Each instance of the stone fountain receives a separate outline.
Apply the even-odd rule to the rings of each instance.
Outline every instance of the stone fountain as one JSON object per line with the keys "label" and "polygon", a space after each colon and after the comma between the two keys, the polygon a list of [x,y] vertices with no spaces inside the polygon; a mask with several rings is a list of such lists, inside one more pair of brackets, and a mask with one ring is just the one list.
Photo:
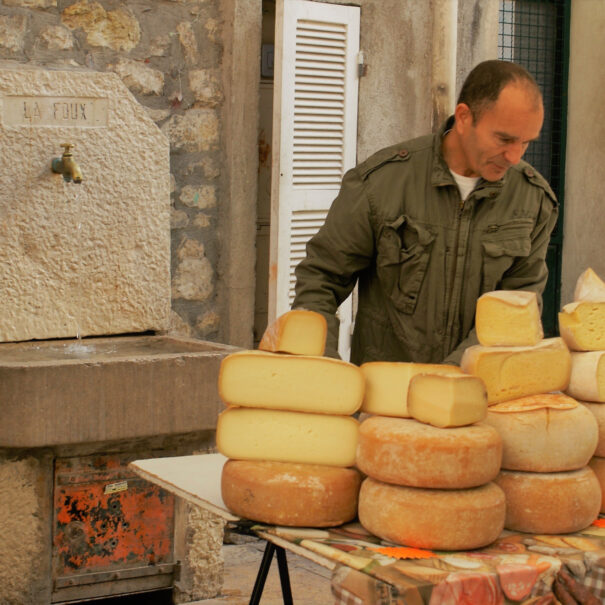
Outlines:
{"label": "stone fountain", "polygon": [[199,570],[192,554],[197,529],[184,505],[127,470],[129,460],[154,456],[181,455],[210,449],[221,404],[215,387],[220,360],[235,348],[224,345],[166,335],[170,320],[170,174],[168,141],[115,74],[81,71],[56,71],[4,64],[0,68],[0,116],[3,156],[0,198],[0,603],[58,603],[173,587],[179,603],[213,595],[196,590],[192,579],[204,572],[215,575],[220,589],[221,562],[206,555],[212,569]]}

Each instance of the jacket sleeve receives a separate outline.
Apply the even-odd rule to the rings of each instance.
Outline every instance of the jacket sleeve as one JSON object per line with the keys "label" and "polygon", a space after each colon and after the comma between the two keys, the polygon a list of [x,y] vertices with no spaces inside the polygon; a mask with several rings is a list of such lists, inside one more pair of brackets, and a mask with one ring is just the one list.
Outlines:
{"label": "jacket sleeve", "polygon": [[345,174],[340,191],[330,208],[324,224],[315,236],[310,239],[306,247],[306,258],[300,262],[295,271],[296,278],[295,297],[292,307],[309,309],[321,313],[328,321],[328,333],[325,355],[338,358],[338,333],[339,323],[336,312],[340,304],[349,296],[355,285],[358,273],[369,265],[374,254],[374,239],[369,202],[364,182],[355,168]]}
{"label": "jacket sleeve", "polygon": [[[498,286],[499,290],[523,290],[536,292],[540,309],[543,307],[542,296],[548,277],[548,271],[546,263],[546,257],[551,235],[558,217],[558,207],[553,193],[545,192],[543,196],[539,211],[531,237],[531,246],[529,254],[525,257],[517,257],[512,265],[503,276]],[[467,347],[479,344],[474,327],[467,336],[447,357],[443,362],[459,365],[464,351]]]}

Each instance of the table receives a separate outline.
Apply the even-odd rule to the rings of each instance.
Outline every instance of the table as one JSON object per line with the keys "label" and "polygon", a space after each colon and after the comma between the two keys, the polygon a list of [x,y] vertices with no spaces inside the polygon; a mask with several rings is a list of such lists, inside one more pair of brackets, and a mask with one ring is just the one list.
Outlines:
{"label": "table", "polygon": [[220,477],[226,458],[220,454],[197,455],[133,461],[130,466],[141,476],[193,504],[214,512],[235,526],[236,531],[255,534],[265,540],[267,544],[251,596],[250,605],[258,605],[273,555],[277,556],[284,604],[290,605],[292,601],[285,551],[289,550],[332,570],[332,591],[337,605],[494,605],[551,603],[553,581],[562,568],[571,572],[577,581],[605,603],[605,519],[599,519],[593,526],[575,534],[556,536],[542,536],[504,531],[494,543],[482,549],[466,552],[438,552],[410,548],[387,543],[370,534],[358,522],[327,529],[276,527],[255,523],[233,515],[224,505],[220,491]]}

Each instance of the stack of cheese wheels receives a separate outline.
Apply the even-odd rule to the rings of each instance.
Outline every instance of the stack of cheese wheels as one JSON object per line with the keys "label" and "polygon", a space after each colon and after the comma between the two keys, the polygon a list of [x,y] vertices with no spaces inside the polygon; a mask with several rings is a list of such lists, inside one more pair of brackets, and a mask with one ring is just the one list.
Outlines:
{"label": "stack of cheese wheels", "polygon": [[361,423],[357,453],[357,466],[366,475],[359,494],[359,521],[370,532],[386,540],[413,547],[443,550],[466,550],[484,546],[494,541],[502,531],[505,515],[504,493],[492,481],[500,470],[502,443],[497,431],[480,421],[485,417],[487,406],[485,387],[480,379],[465,374],[455,366],[393,362],[370,362],[360,366],[366,377],[366,394],[361,410],[371,415]]}
{"label": "stack of cheese wheels", "polygon": [[605,327],[605,282],[589,267],[579,276],[574,293],[574,302],[565,306],[559,316],[561,334],[571,350],[572,367],[569,385],[566,392],[571,396],[579,400],[594,416],[598,425],[598,442],[594,455],[589,464],[595,473],[601,486],[602,498],[600,512],[605,512]]}
{"label": "stack of cheese wheels", "polygon": [[507,506],[505,527],[510,530],[545,534],[574,532],[586,527],[597,517],[600,504],[600,492],[594,473],[587,465],[596,447],[597,427],[592,415],[574,399],[558,392],[568,387],[571,370],[571,355],[563,338],[544,339],[537,298],[534,292],[512,291],[487,292],[478,299],[476,313],[476,332],[480,344],[466,349],[461,364],[462,369],[483,378],[487,388],[489,405],[486,422],[497,430],[503,441],[502,469],[495,481],[505,493]]}
{"label": "stack of cheese wheels", "polygon": [[216,438],[218,451],[230,459],[223,466],[221,488],[224,504],[235,514],[253,520],[274,525],[324,527],[338,525],[355,518],[361,475],[354,467],[359,423],[352,415],[360,408],[364,391],[364,376],[357,366],[344,361],[322,357],[326,336],[326,322],[322,315],[311,311],[293,310],[282,315],[266,331],[258,350],[237,352],[224,358],[221,364],[218,382],[219,396],[229,407],[219,415]]}

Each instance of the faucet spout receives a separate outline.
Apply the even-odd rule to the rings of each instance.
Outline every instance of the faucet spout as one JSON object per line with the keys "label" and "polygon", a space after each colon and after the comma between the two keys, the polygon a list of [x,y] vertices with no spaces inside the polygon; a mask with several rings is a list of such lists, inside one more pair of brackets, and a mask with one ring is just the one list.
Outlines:
{"label": "faucet spout", "polygon": [[82,173],[79,166],[72,156],[71,149],[74,144],[66,143],[61,145],[65,150],[61,158],[54,158],[52,161],[52,170],[56,173],[62,174],[64,181],[69,182],[73,181],[74,183],[79,184],[82,182]]}

